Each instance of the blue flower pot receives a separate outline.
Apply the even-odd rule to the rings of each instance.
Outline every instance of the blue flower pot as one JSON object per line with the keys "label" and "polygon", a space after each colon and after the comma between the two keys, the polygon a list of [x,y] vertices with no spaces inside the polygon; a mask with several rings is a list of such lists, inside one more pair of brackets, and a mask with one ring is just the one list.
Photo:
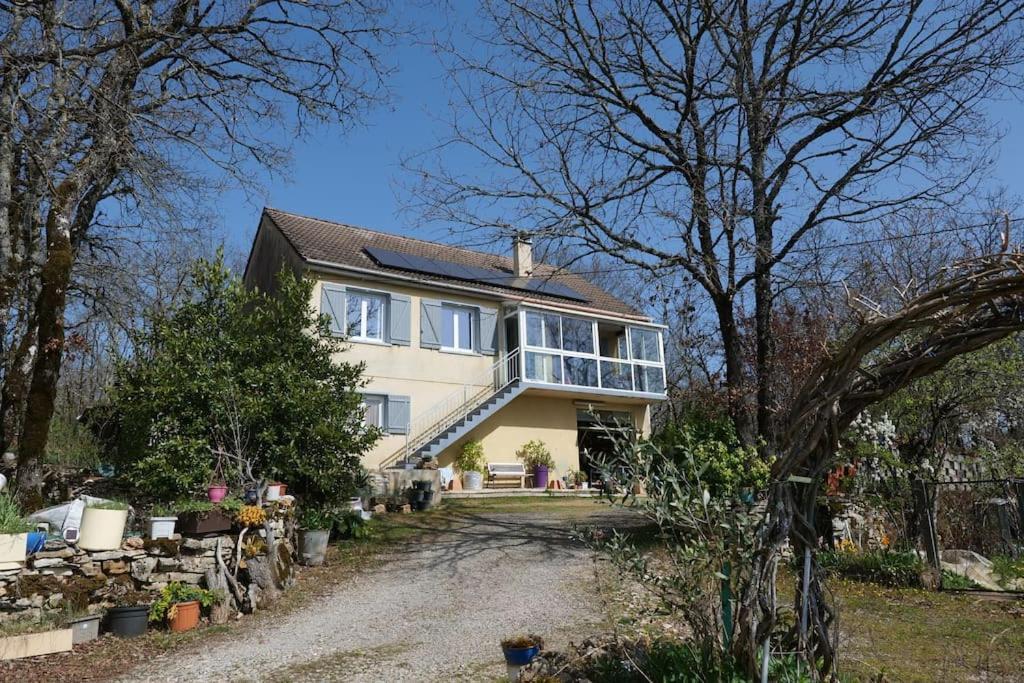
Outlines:
{"label": "blue flower pot", "polygon": [[37,531],[27,533],[26,548],[26,554],[33,554],[40,551],[44,548],[47,536],[46,532]]}
{"label": "blue flower pot", "polygon": [[530,663],[540,653],[540,647],[536,645],[528,648],[503,648],[503,653],[507,664],[514,666],[524,666]]}

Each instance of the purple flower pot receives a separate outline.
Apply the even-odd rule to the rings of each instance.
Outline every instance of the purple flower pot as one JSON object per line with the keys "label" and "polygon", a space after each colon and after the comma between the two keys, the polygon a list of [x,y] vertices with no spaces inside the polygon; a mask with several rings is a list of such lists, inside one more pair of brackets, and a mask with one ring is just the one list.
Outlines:
{"label": "purple flower pot", "polygon": [[534,479],[535,487],[546,489],[548,485],[548,477],[549,471],[547,466],[536,466],[534,470]]}

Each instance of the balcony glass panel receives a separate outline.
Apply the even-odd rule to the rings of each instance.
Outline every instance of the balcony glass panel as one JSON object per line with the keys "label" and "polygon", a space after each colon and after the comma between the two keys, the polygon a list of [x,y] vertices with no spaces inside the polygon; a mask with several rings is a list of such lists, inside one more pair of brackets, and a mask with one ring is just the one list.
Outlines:
{"label": "balcony glass panel", "polygon": [[602,359],[601,364],[601,382],[602,388],[625,390],[633,390],[632,378],[629,363],[613,361]]}
{"label": "balcony glass panel", "polygon": [[630,340],[632,351],[632,359],[645,361],[658,362],[661,360],[659,339],[658,333],[653,330],[637,328],[630,328]]}
{"label": "balcony glass panel", "polygon": [[561,348],[560,316],[552,314],[544,314],[530,311],[526,313],[527,345],[538,347],[557,349]]}
{"label": "balcony glass panel", "polygon": [[663,371],[661,366],[653,366],[634,364],[634,376],[637,391],[660,394],[665,392],[665,385],[663,377]]}
{"label": "balcony glass panel", "polygon": [[584,358],[569,356],[565,356],[564,361],[565,383],[581,386],[590,386],[594,387],[598,386],[597,373],[597,360],[590,358]]}
{"label": "balcony glass panel", "polygon": [[594,354],[593,321],[569,317],[561,317],[563,346],[564,350],[582,353]]}
{"label": "balcony glass panel", "polygon": [[525,372],[527,380],[555,383],[562,383],[561,357],[557,355],[533,352],[526,352],[525,359]]}

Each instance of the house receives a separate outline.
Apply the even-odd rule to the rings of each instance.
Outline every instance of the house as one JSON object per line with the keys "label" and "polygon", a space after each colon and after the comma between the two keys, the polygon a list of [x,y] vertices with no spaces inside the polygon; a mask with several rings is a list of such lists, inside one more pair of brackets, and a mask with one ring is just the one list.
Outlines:
{"label": "house", "polygon": [[283,264],[315,280],[314,305],[331,320],[331,330],[349,341],[344,360],[364,362],[369,383],[365,389],[366,421],[382,428],[385,435],[363,462],[367,468],[381,468],[434,455],[443,466],[450,463],[466,440],[481,440],[488,462],[515,462],[515,453],[526,441],[541,439],[551,451],[560,475],[573,468],[587,471],[592,454],[608,448],[610,429],[648,433],[652,403],[665,399],[662,328],[646,315],[578,275],[533,262],[529,239],[517,238],[509,256],[499,256],[269,209],[263,212],[245,272],[246,285],[272,291],[275,276]]}

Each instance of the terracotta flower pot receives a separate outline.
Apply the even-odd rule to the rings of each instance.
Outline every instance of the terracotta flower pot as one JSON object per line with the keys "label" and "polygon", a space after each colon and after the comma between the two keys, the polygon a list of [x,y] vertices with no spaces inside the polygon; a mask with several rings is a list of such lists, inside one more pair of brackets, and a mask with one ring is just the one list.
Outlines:
{"label": "terracotta flower pot", "polygon": [[198,626],[200,615],[200,603],[197,601],[187,601],[189,602],[178,603],[172,607],[173,615],[168,619],[170,630],[174,632],[180,632],[189,630]]}

